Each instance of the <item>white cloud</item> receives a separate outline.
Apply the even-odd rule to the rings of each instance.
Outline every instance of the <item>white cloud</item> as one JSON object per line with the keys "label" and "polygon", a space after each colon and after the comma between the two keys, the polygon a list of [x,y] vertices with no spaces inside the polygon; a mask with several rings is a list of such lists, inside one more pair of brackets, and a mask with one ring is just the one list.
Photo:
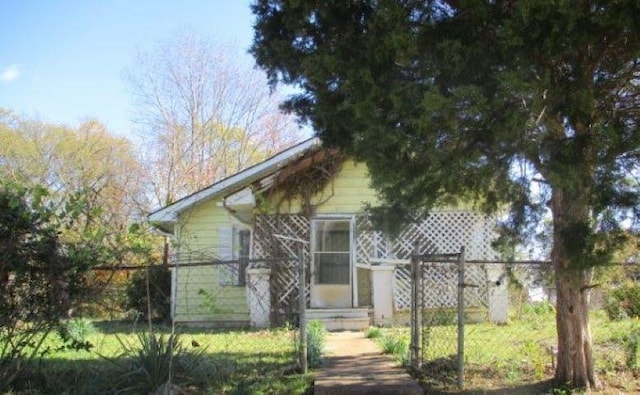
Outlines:
{"label": "white cloud", "polygon": [[17,64],[12,64],[5,68],[0,74],[0,80],[4,83],[9,83],[15,80],[20,76],[20,72],[19,68]]}

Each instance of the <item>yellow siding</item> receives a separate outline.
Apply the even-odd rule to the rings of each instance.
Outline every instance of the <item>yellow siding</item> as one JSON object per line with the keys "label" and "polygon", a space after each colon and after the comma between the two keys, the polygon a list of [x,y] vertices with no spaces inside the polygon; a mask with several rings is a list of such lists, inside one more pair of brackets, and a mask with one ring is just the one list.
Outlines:
{"label": "yellow siding", "polygon": [[[202,267],[180,268],[176,270],[176,290],[177,302],[175,308],[175,320],[180,321],[189,321],[210,322],[221,321],[227,323],[231,322],[248,323],[249,317],[245,286],[219,286],[217,273],[219,269],[209,266]],[[224,208],[217,205],[218,200],[212,200],[200,204],[181,214],[177,233],[179,242],[177,246],[181,263],[195,262],[218,257],[220,227],[238,224],[236,220],[231,217]]]}
{"label": "yellow siding", "polygon": [[217,256],[219,244],[219,238],[218,231],[220,226],[230,226],[234,223],[224,208],[217,205],[218,200],[209,200],[198,205],[180,215],[178,230],[179,250],[181,255],[185,255],[182,259],[189,257],[196,259],[199,256]]}
{"label": "yellow siding", "polygon": [[[351,160],[347,160],[343,165],[339,173],[325,188],[321,193],[315,195],[311,200],[312,205],[315,206],[315,215],[330,214],[346,214],[361,213],[367,204],[376,205],[379,201],[374,190],[369,185],[370,181],[365,164],[357,163]],[[297,199],[290,202],[283,202],[280,207],[280,213],[296,213],[300,212],[301,202]],[[278,197],[275,197],[274,202],[278,202]]]}

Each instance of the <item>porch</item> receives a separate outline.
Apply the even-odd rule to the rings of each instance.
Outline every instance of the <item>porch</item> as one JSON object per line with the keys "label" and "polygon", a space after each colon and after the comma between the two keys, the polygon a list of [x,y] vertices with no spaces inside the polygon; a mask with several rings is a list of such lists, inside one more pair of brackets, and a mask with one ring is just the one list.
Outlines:
{"label": "porch", "polygon": [[[363,329],[372,324],[383,325],[396,322],[395,314],[409,309],[411,281],[408,262],[415,245],[442,251],[454,250],[466,244],[469,257],[479,259],[495,258],[490,246],[493,222],[478,214],[466,212],[437,212],[426,218],[417,219],[394,239],[390,239],[380,232],[373,229],[368,218],[365,214],[325,216],[313,219],[300,215],[259,215],[255,217],[252,251],[255,258],[283,257],[281,261],[272,264],[268,267],[247,269],[247,297],[252,317],[252,326],[272,326],[297,321],[300,289],[305,293],[307,320],[320,319],[331,329]],[[434,269],[425,275],[432,284],[423,296],[426,306],[448,306],[451,302],[447,296],[457,285],[451,282],[456,271]],[[471,283],[483,285],[471,291],[486,309],[490,295],[486,286],[495,275],[484,265],[477,265],[466,273],[474,278]],[[301,261],[305,267],[305,279],[300,282],[299,271]]]}

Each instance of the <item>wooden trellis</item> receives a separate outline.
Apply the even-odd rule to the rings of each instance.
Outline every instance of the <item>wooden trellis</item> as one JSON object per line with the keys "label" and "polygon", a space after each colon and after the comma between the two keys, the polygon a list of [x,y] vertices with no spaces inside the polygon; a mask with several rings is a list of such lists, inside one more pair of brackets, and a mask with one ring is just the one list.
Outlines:
{"label": "wooden trellis", "polygon": [[[279,324],[284,320],[292,321],[297,311],[297,302],[299,293],[298,278],[298,254],[299,244],[286,238],[309,240],[310,236],[310,221],[305,215],[282,214],[280,215],[258,215],[255,220],[253,249],[255,258],[284,257],[282,261],[274,263],[270,266],[271,270],[270,282],[272,315],[272,323]],[[307,243],[303,247],[304,260],[308,265],[310,251]],[[309,303],[309,282],[307,277],[305,282],[307,285],[306,290],[307,306]],[[277,235],[286,237],[276,237]]]}

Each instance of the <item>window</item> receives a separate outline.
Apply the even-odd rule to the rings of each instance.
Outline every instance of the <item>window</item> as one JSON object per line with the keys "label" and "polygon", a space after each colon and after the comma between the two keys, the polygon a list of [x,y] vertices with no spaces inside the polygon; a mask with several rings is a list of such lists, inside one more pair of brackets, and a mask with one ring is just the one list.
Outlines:
{"label": "window", "polygon": [[313,276],[314,284],[350,284],[350,258],[351,244],[350,221],[346,220],[314,220],[312,224],[312,244],[314,271]]}
{"label": "window", "polygon": [[251,232],[248,228],[236,226],[230,227],[221,227],[219,231],[220,239],[220,259],[224,261],[232,261],[232,262],[221,265],[218,278],[220,285],[245,285],[245,275],[247,263],[245,260],[250,259],[250,246]]}

